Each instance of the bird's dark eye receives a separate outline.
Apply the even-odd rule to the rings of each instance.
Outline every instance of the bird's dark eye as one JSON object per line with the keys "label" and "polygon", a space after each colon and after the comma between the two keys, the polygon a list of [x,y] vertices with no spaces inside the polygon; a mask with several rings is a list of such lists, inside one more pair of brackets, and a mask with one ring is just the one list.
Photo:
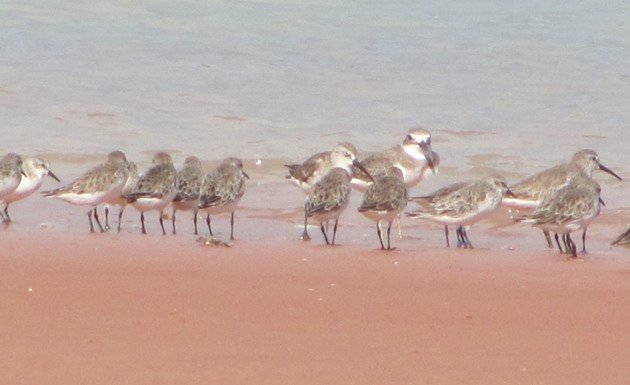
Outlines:
{"label": "bird's dark eye", "polygon": [[406,139],[408,140],[412,140],[413,139],[411,135],[408,135]]}

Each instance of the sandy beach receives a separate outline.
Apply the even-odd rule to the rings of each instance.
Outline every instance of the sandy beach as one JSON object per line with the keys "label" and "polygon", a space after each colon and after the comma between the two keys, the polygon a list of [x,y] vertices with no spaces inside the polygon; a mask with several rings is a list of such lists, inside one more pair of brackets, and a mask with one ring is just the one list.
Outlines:
{"label": "sandy beach", "polygon": [[570,261],[553,251],[459,250],[439,247],[405,248],[390,252],[352,245],[333,247],[288,240],[273,242],[237,240],[231,248],[203,246],[191,236],[140,236],[128,233],[91,235],[41,231],[36,235],[18,231],[2,232],[0,300],[1,314],[0,384],[17,384],[464,384],[625,384],[630,375],[630,259],[617,256]]}

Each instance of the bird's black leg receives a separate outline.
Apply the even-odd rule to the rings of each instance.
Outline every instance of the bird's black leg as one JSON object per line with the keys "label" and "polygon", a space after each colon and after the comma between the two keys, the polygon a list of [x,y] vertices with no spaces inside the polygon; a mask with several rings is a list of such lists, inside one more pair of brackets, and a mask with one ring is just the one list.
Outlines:
{"label": "bird's black leg", "polygon": [[230,223],[231,227],[230,238],[231,241],[234,240],[234,210],[231,214]]}
{"label": "bird's black leg", "polygon": [[324,223],[322,221],[320,224],[320,228],[324,237],[325,241],[327,245],[330,245],[326,232],[324,227]]}
{"label": "bird's black leg", "polygon": [[390,236],[392,224],[394,222],[390,221],[388,225],[387,234],[387,244],[388,242],[387,250],[392,250],[390,240]]}
{"label": "bird's black leg", "polygon": [[311,239],[308,233],[307,228],[307,221],[308,217],[307,210],[307,206],[305,203],[304,214],[304,227],[302,235],[300,237],[301,240],[304,241],[310,241]]}
{"label": "bird's black leg", "polygon": [[163,211],[160,211],[159,218],[159,223],[160,223],[163,234],[164,235],[166,235],[166,233],[163,222]]}
{"label": "bird's black leg", "polygon": [[117,232],[120,233],[121,229],[122,218],[124,210],[125,210],[125,205],[121,206],[118,217],[118,223]]}
{"label": "bird's black leg", "polygon": [[105,231],[100,222],[97,212],[97,208],[95,207],[94,206],[93,214],[96,221],[99,227],[101,232],[105,232]]}
{"label": "bird's black leg", "polygon": [[379,241],[381,245],[381,250],[385,250],[385,248],[382,237],[381,223],[379,219],[376,224],[377,232],[378,238],[379,236]]}
{"label": "bird's black leg", "polygon": [[474,248],[468,237],[466,230],[462,226],[462,235],[465,242],[465,247],[468,248]]}
{"label": "bird's black leg", "polygon": [[336,234],[338,225],[338,219],[336,219],[335,222],[333,229],[333,233],[332,244],[333,246],[335,243]]}
{"label": "bird's black leg", "polygon": [[548,248],[552,248],[554,247],[551,238],[549,231],[545,230],[543,230],[543,233],[547,242]]}
{"label": "bird's black leg", "polygon": [[564,252],[559,241],[559,236],[556,232],[554,235],[554,236],[556,243],[561,254],[562,253]]}
{"label": "bird's black leg", "polygon": [[445,233],[446,243],[447,247],[450,247],[449,234],[448,225],[444,225],[444,229]]}
{"label": "bird's black leg", "polygon": [[146,234],[145,222],[143,221],[145,220],[144,213],[145,212],[141,211],[141,226],[142,234]]}
{"label": "bird's black leg", "polygon": [[211,223],[210,216],[211,215],[207,214],[206,221],[209,232],[209,235],[212,236],[213,236],[213,235],[211,227]]}
{"label": "bird's black leg", "polygon": [[171,222],[172,220],[172,234],[175,235],[176,235],[176,212],[177,210],[173,207]]}
{"label": "bird's black leg", "polygon": [[105,209],[105,229],[108,230],[110,229],[108,217],[109,217],[109,207],[106,206]]}

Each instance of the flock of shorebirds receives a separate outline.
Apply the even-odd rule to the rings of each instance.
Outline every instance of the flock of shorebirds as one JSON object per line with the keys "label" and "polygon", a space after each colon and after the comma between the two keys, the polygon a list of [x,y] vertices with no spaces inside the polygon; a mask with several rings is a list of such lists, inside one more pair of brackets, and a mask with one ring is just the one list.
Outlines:
{"label": "flock of shorebirds", "polygon": [[[299,164],[287,165],[289,173],[286,177],[304,190],[307,196],[304,208],[304,229],[300,239],[310,240],[307,227],[309,219],[318,223],[326,243],[334,245],[340,216],[348,206],[352,186],[365,194],[358,211],[375,222],[381,249],[391,250],[391,229],[394,222],[400,221],[401,215],[434,221],[444,225],[446,245],[450,246],[449,225],[455,226],[458,247],[473,248],[466,229],[496,210],[501,204],[518,209],[527,209],[527,214],[513,216],[514,221],[528,223],[543,230],[549,247],[554,247],[550,233],[553,233],[559,251],[577,257],[577,247],[571,236],[572,232],[582,230],[582,252],[586,251],[585,240],[587,227],[599,215],[602,204],[600,185],[592,178],[595,170],[601,170],[621,180],[619,176],[601,163],[594,150],[581,150],[575,153],[570,161],[545,170],[510,186],[498,175],[451,184],[425,196],[410,197],[408,191],[427,175],[436,172],[440,162],[440,156],[431,149],[431,134],[423,129],[412,129],[401,144],[358,160],[356,147],[349,143],[340,143],[333,150],[316,154]],[[105,162],[89,170],[66,186],[43,192],[44,196],[58,198],[75,205],[88,206],[89,231],[94,232],[93,216],[101,232],[109,228],[109,206],[120,206],[117,231],[121,231],[121,219],[126,206],[130,205],[140,211],[142,233],[146,234],[144,212],[158,210],[162,233],[166,234],[163,221],[165,209],[172,204],[172,233],[176,234],[176,211],[190,211],[194,213],[194,233],[198,234],[197,222],[198,212],[205,213],[209,233],[213,236],[210,215],[230,212],[230,240],[234,240],[234,212],[245,190],[245,179],[249,179],[239,158],[228,157],[213,171],[205,173],[199,159],[193,156],[186,158],[182,169],[176,170],[170,155],[164,152],[155,153],[152,167],[140,174],[135,163],[128,161],[122,151],[112,151]],[[13,202],[25,198],[40,188],[46,175],[59,181],[45,160],[9,153],[0,160],[0,201],[5,206],[0,213],[5,223],[11,222],[8,207]],[[611,244],[630,244],[630,227]],[[97,210],[98,205],[105,205],[105,228],[101,224]],[[387,241],[385,245],[382,223],[387,223]],[[405,212],[409,201],[417,205],[414,209]],[[331,222],[332,238],[329,229]]]}

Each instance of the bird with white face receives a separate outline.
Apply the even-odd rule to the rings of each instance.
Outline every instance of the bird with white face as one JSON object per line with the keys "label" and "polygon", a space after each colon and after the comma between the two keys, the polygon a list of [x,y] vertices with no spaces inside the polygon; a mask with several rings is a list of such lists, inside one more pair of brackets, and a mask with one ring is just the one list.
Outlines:
{"label": "bird with white face", "polygon": [[4,205],[3,212],[5,222],[11,222],[12,220],[8,212],[9,205],[14,202],[24,199],[39,189],[42,185],[44,181],[44,177],[48,176],[60,182],[59,178],[50,170],[50,167],[48,162],[40,158],[32,157],[24,157],[22,165],[22,177],[18,186],[15,190],[2,198],[1,201]]}
{"label": "bird with white face", "polygon": [[311,156],[300,164],[295,164],[285,165],[289,170],[289,174],[286,178],[307,192],[309,190],[334,167],[342,167],[346,164],[344,158],[349,155],[354,159],[357,157],[357,150],[355,146],[347,142],[341,142],[331,151],[320,152]]}
{"label": "bird with white face", "polygon": [[435,162],[439,162],[439,155],[431,150],[431,134],[425,129],[418,128],[409,131],[402,143],[386,150],[369,155],[361,159],[361,163],[370,175],[356,169],[352,181],[352,185],[360,191],[365,191],[372,182],[371,178],[376,178],[387,173],[392,166],[400,169],[403,175],[403,180],[407,188],[411,188],[418,184],[429,171],[434,172],[437,166]]}

